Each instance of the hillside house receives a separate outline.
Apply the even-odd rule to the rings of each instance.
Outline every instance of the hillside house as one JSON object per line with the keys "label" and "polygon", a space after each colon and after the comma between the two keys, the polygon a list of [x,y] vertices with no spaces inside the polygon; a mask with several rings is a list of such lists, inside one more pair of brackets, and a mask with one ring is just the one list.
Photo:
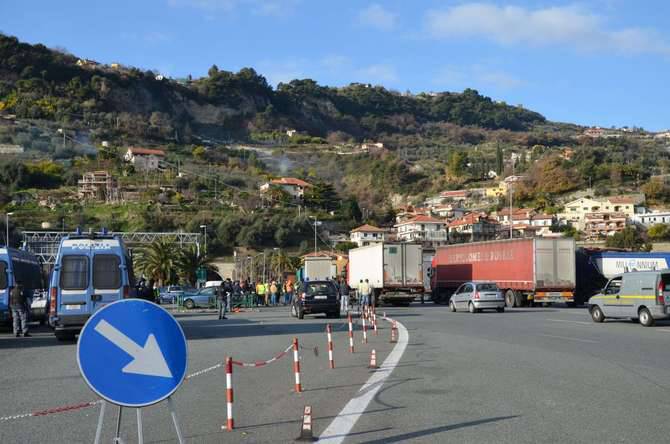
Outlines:
{"label": "hillside house", "polygon": [[585,215],[584,228],[585,236],[587,240],[597,240],[601,238],[613,235],[624,230],[627,224],[627,215],[623,213],[611,212],[601,212],[597,213],[589,213]]}
{"label": "hillside house", "polygon": [[670,224],[670,210],[664,210],[660,211],[656,211],[637,214],[633,216],[632,221],[638,224],[648,227],[658,224]]}
{"label": "hillside house", "polygon": [[495,238],[498,230],[498,222],[489,218],[485,213],[473,212],[453,221],[448,224],[448,231],[450,239],[477,241],[490,240]]}
{"label": "hillside house", "polygon": [[631,219],[636,215],[636,208],[644,203],[644,195],[631,195],[629,196],[614,196],[607,198],[600,199],[582,198],[573,201],[566,204],[563,212],[558,215],[560,220],[565,223],[569,222],[578,229],[584,231],[586,226],[586,215],[592,213],[620,213]]}
{"label": "hillside house", "polygon": [[448,239],[447,224],[445,220],[435,218],[425,215],[418,215],[413,218],[395,225],[397,232],[396,236],[399,241],[410,242],[424,242],[436,246],[446,244]]}
{"label": "hillside house", "polygon": [[260,190],[261,194],[267,193],[272,187],[278,187],[295,199],[302,199],[306,189],[313,186],[309,183],[300,179],[287,177],[283,177],[278,179],[274,179],[269,182],[267,182],[260,186]]}
{"label": "hillside house", "polygon": [[432,214],[449,220],[456,219],[463,217],[468,211],[462,208],[449,204],[445,205],[438,205],[431,208]]}
{"label": "hillside house", "polygon": [[352,230],[350,234],[350,241],[357,244],[359,247],[371,245],[385,241],[385,230],[371,225],[366,224]]}
{"label": "hillside house", "polygon": [[158,149],[153,149],[130,147],[123,157],[125,161],[132,164],[137,171],[153,171],[159,169],[160,163],[165,157],[165,151]]}
{"label": "hillside house", "polygon": [[0,154],[23,154],[24,152],[24,147],[20,145],[10,144],[0,144]]}

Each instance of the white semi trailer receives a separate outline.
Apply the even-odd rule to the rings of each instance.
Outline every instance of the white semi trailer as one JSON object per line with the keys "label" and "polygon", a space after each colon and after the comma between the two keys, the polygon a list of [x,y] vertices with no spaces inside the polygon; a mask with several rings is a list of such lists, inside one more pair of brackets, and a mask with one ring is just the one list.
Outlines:
{"label": "white semi trailer", "polygon": [[376,303],[389,303],[395,305],[408,305],[417,295],[424,292],[424,282],[422,246],[418,244],[396,243],[381,243],[349,250],[348,283],[351,288],[357,289],[361,280],[367,279],[374,292]]}

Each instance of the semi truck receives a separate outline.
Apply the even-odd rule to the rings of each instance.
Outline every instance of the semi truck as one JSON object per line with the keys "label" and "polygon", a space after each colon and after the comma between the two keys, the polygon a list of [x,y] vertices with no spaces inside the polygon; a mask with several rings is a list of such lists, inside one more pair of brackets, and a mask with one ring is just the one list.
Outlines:
{"label": "semi truck", "polygon": [[575,243],[573,239],[564,238],[548,239],[515,239],[462,244],[438,247],[432,264],[431,275],[431,283],[433,302],[447,305],[452,294],[463,282],[474,281],[494,282],[504,292],[507,307],[516,307],[536,303],[550,303],[563,302],[573,305],[576,282],[575,251]]}
{"label": "semi truck", "polygon": [[422,246],[418,244],[402,243],[383,243],[349,250],[348,281],[349,286],[354,289],[358,288],[360,281],[367,279],[373,291],[375,303],[388,303],[394,305],[409,305],[417,295],[424,293]]}

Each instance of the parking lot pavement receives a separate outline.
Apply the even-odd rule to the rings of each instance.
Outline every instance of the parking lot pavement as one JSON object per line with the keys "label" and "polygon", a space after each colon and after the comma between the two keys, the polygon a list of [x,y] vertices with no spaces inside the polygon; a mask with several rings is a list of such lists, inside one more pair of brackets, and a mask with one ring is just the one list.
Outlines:
{"label": "parking lot pavement", "polygon": [[[314,435],[327,437],[329,442],[365,442],[552,443],[667,442],[667,432],[658,426],[659,414],[670,408],[670,353],[666,353],[670,322],[659,322],[657,327],[647,328],[626,320],[594,324],[585,309],[556,307],[511,309],[503,313],[452,313],[444,306],[414,304],[408,308],[381,308],[407,328],[407,348],[386,380],[360,391],[374,374],[367,367],[370,349],[375,348],[381,364],[396,347],[389,343],[389,325],[382,323],[379,337],[369,333],[369,344],[362,345],[360,331],[356,336],[356,354],[349,355],[345,321],[311,316],[302,321],[289,317],[285,309],[265,309],[232,315],[228,321],[218,321],[212,313],[176,313],[189,339],[189,374],[230,357],[247,363],[268,359],[285,349],[295,335],[301,339],[303,393],[294,394],[291,355],[259,368],[234,367],[235,431],[222,431],[225,420],[225,377],[220,367],[185,382],[174,398],[188,442],[290,442],[298,436],[303,406],[313,406]],[[42,329],[33,338],[23,339],[0,335],[2,399],[0,417],[96,399],[80,377],[75,361],[75,344],[60,344]],[[98,406],[62,414],[0,421],[0,442],[90,442],[94,433]],[[165,404],[143,409],[146,442],[174,442],[174,437]],[[334,324],[335,370],[328,369],[325,323]],[[124,437],[131,442],[137,438],[132,412],[123,419]],[[112,437],[115,413],[108,415],[104,435]],[[350,428],[341,426],[354,417],[358,419]],[[358,402],[370,392],[367,405]],[[338,435],[327,430],[346,430]]]}
{"label": "parking lot pavement", "polygon": [[[229,315],[229,320],[219,321],[212,313],[176,313],[189,342],[189,374],[206,369],[230,356],[237,361],[254,362],[269,359],[288,347],[293,337],[299,337],[303,393],[295,394],[292,353],[271,364],[256,368],[234,367],[234,405],[235,431],[221,430],[226,421],[225,375],[221,367],[187,380],[174,397],[187,442],[289,442],[298,436],[303,406],[312,405],[315,436],[321,433],[372,374],[368,367],[369,353],[374,347],[381,363],[395,346],[389,342],[389,326],[380,322],[379,337],[369,332],[367,345],[363,344],[360,330],[356,334],[356,354],[348,353],[347,321],[308,315],[303,321],[290,317],[284,307]],[[7,416],[85,402],[97,399],[78,374],[75,343],[58,343],[46,328],[31,338],[15,338],[0,334],[2,401],[0,405],[0,442],[90,442],[93,438],[99,409],[98,405],[66,413],[7,420]],[[144,435],[147,442],[173,442],[175,437],[165,403],[143,409]],[[132,442],[137,439],[134,411],[126,410],[123,419],[123,437]],[[333,325],[335,369],[329,369],[325,328],[327,322]],[[104,432],[106,438],[112,438],[116,414],[114,408],[108,411]]]}
{"label": "parking lot pavement", "polygon": [[[666,353],[670,323],[661,321],[656,328],[646,328],[629,321],[609,321],[603,324],[594,324],[585,309],[555,307],[514,309],[501,313],[450,313],[447,307],[413,305],[409,310],[389,308],[388,312],[404,323],[410,332],[411,339],[402,361],[394,373],[397,384],[387,384],[352,431],[346,442],[389,443],[399,442],[510,443],[557,443],[666,442],[667,435],[653,411],[666,411],[670,405],[670,353]],[[375,413],[381,406],[388,411]]]}

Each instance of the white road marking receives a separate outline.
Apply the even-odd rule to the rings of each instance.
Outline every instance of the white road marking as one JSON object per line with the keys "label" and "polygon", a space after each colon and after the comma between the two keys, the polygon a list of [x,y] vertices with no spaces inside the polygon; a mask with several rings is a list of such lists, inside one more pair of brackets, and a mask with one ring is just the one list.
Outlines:
{"label": "white road marking", "polygon": [[598,343],[598,341],[590,340],[586,339],[582,339],[570,337],[552,335],[542,334],[538,335],[540,336],[552,338],[565,340],[569,340],[578,342],[589,343]]}
{"label": "white road marking", "polygon": [[655,330],[662,332],[670,333],[670,328],[658,328]]}
{"label": "white road marking", "polygon": [[573,323],[585,325],[590,325],[594,324],[593,322],[575,321],[570,320],[552,319],[546,319],[549,321],[556,322],[569,323]]}
{"label": "white road marking", "polygon": [[379,369],[375,371],[365,384],[360,389],[356,397],[352,398],[319,437],[318,441],[336,444],[342,443],[366,409],[368,405],[382,387],[384,382],[390,375],[399,362],[407,346],[409,337],[407,329],[399,321],[397,323],[399,334],[398,342]]}

